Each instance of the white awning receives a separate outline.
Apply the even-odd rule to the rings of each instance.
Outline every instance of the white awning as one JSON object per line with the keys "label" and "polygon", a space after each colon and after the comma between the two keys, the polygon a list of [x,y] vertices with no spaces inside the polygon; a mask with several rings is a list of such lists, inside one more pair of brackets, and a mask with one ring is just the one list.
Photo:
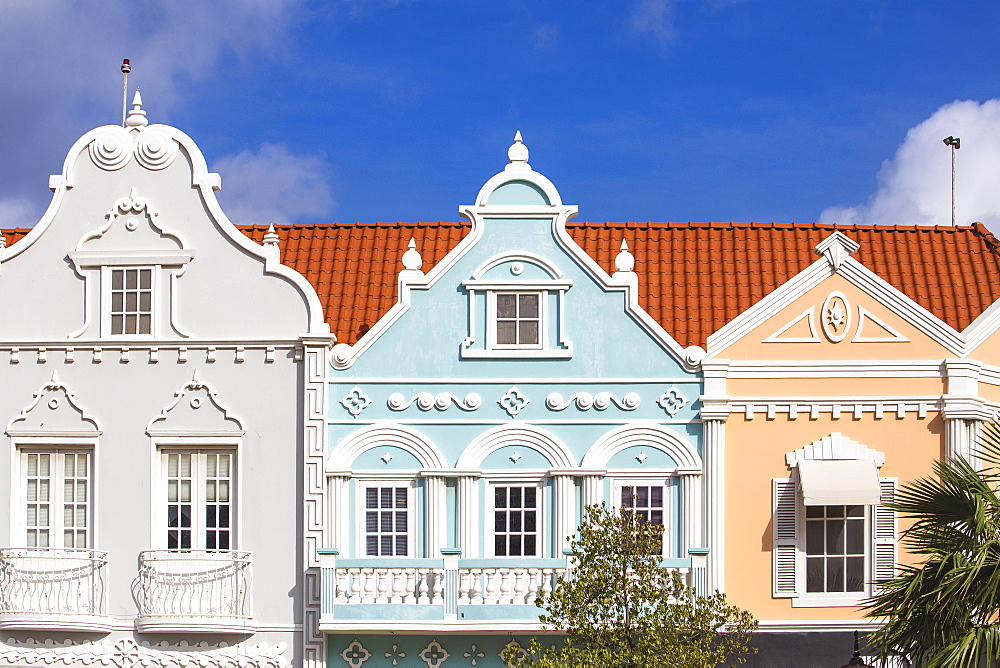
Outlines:
{"label": "white awning", "polygon": [[817,505],[874,505],[880,502],[880,488],[876,464],[870,460],[803,460],[798,463],[799,477],[804,504],[808,506]]}

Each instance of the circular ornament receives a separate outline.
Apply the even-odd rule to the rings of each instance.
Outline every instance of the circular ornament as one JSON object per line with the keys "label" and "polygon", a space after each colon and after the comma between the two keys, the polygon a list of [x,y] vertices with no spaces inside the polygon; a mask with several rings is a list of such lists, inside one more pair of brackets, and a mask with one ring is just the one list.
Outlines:
{"label": "circular ornament", "polygon": [[851,327],[853,319],[850,305],[845,295],[836,290],[829,295],[822,306],[821,321],[824,334],[830,342],[836,343],[842,341],[846,336]]}
{"label": "circular ornament", "polygon": [[160,170],[169,166],[177,156],[178,148],[177,142],[162,132],[148,129],[140,132],[135,150],[136,158],[147,170]]}
{"label": "circular ornament", "polygon": [[113,127],[104,130],[89,144],[89,153],[92,160],[98,167],[107,171],[112,171],[120,169],[131,159],[133,148],[133,140],[127,131],[122,128]]}

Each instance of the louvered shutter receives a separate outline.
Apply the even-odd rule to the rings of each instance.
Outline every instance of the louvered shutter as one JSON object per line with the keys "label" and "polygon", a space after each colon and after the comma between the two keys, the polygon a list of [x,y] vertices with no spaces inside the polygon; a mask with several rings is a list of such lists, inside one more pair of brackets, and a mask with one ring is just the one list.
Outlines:
{"label": "louvered shutter", "polygon": [[880,485],[881,495],[880,504],[874,507],[873,548],[873,580],[877,582],[895,577],[896,573],[897,545],[897,522],[896,513],[885,506],[894,499],[897,480],[893,478],[880,478]]}
{"label": "louvered shutter", "polygon": [[797,493],[797,485],[793,479],[773,479],[773,597],[792,597],[796,595],[796,558],[797,510],[798,506]]}

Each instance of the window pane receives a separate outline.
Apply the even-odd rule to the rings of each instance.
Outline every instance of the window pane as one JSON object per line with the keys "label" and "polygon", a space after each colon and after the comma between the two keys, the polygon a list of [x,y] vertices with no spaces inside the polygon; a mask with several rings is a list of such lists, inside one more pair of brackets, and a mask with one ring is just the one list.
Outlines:
{"label": "window pane", "polygon": [[651,499],[650,503],[651,507],[659,508],[663,507],[663,486],[655,486],[650,489]]}
{"label": "window pane", "polygon": [[844,517],[845,506],[826,506],[826,515],[828,518],[839,517]]}
{"label": "window pane", "polygon": [[864,585],[865,581],[864,572],[864,557],[849,557],[847,560],[847,584],[846,591],[855,592],[859,592],[864,591]]}
{"label": "window pane", "polygon": [[129,292],[125,294],[125,307],[127,311],[133,312],[137,310],[138,302],[138,294]]}
{"label": "window pane", "polygon": [[506,523],[507,516],[507,512],[496,512],[495,515],[495,532],[507,532],[507,521]]}
{"label": "window pane", "polygon": [[821,555],[825,553],[824,544],[825,529],[824,522],[820,521],[806,521],[806,553],[810,555]]}
{"label": "window pane", "polygon": [[497,344],[511,345],[517,343],[516,336],[516,321],[497,321]]}
{"label": "window pane", "polygon": [[407,508],[407,489],[403,487],[395,488],[396,504],[396,508]]}
{"label": "window pane", "polygon": [[134,289],[138,287],[138,270],[126,270],[125,285],[126,289]]}
{"label": "window pane", "polygon": [[524,514],[524,528],[526,532],[534,533],[536,530],[536,513],[533,511],[526,511]]}
{"label": "window pane", "polygon": [[848,554],[864,554],[864,522],[860,520],[852,520],[847,522],[847,546],[846,550]]}
{"label": "window pane", "polygon": [[524,536],[524,556],[537,556],[536,545],[536,536],[529,534]]}
{"label": "window pane", "polygon": [[494,494],[494,504],[496,508],[507,508],[506,497],[506,488],[502,487],[496,487]]}
{"label": "window pane", "polygon": [[506,537],[501,535],[496,535],[494,541],[494,552],[496,556],[507,556],[506,543]]}
{"label": "window pane", "polygon": [[392,517],[392,512],[387,512],[385,513],[381,513],[380,522],[380,532],[392,532],[393,528]]}
{"label": "window pane", "polygon": [[517,318],[517,295],[513,294],[498,294],[496,298],[497,314],[497,318]]}
{"label": "window pane", "polygon": [[508,549],[509,556],[522,556],[520,536],[510,536],[508,537],[509,551]]}
{"label": "window pane", "polygon": [[367,488],[366,491],[366,508],[372,509],[378,507],[378,492],[377,488]]}
{"label": "window pane", "polygon": [[521,497],[522,489],[518,487],[510,487],[509,490],[509,499],[511,508],[521,508],[522,506]]}
{"label": "window pane", "polygon": [[397,536],[396,539],[395,552],[395,556],[407,556],[407,538],[404,536]]}
{"label": "window pane", "polygon": [[634,488],[628,486],[624,486],[621,490],[621,503],[623,507],[629,508],[634,507]]}
{"label": "window pane", "polygon": [[824,506],[806,506],[806,518],[820,518],[824,517]]}
{"label": "window pane", "polygon": [[152,270],[148,269],[142,269],[144,270],[139,270],[140,274],[140,288],[149,290],[151,287],[151,282]]}
{"label": "window pane", "polygon": [[395,531],[398,533],[405,533],[407,530],[407,512],[395,512]]}
{"label": "window pane", "polygon": [[524,507],[529,508],[536,508],[536,497],[537,489],[532,486],[524,488]]}
{"label": "window pane", "polygon": [[380,542],[380,548],[381,556],[392,556],[393,538],[392,536],[382,536]]}
{"label": "window pane", "polygon": [[124,270],[112,270],[112,289],[121,290],[124,286]]}
{"label": "window pane", "polygon": [[539,313],[538,304],[539,295],[535,294],[523,294],[519,296],[519,305],[520,309],[519,316],[522,318],[537,318]]}
{"label": "window pane", "polygon": [[845,544],[844,521],[830,521],[828,520],[826,524],[827,554],[835,554],[840,555],[844,554]]}
{"label": "window pane", "polygon": [[844,586],[844,560],[840,558],[827,558],[827,592],[841,592],[845,591]]}
{"label": "window pane", "polygon": [[380,501],[379,508],[392,508],[393,496],[393,488],[380,488]]}
{"label": "window pane", "polygon": [[519,324],[519,343],[524,344],[536,344],[539,342],[538,329],[538,321],[521,321]]}
{"label": "window pane", "polygon": [[825,583],[824,558],[820,557],[807,559],[807,592],[823,592]]}
{"label": "window pane", "polygon": [[366,536],[366,556],[378,556],[378,538],[375,536]]}
{"label": "window pane", "polygon": [[522,529],[522,512],[511,512],[510,515],[510,532],[520,532]]}

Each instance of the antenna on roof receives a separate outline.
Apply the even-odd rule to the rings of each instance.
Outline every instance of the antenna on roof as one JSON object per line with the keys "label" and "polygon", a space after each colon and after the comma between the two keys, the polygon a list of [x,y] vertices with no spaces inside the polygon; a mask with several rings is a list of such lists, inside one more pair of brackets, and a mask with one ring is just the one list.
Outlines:
{"label": "antenna on roof", "polygon": [[127,104],[127,94],[128,86],[127,81],[129,72],[131,71],[130,60],[124,58],[121,67],[121,71],[123,74],[123,92],[122,115],[122,127],[125,127]]}
{"label": "antenna on roof", "polygon": [[956,221],[955,208],[956,173],[955,151],[961,148],[961,139],[950,135],[949,137],[943,139],[943,143],[951,148],[951,174],[952,178],[951,187],[951,202],[952,206],[951,217],[951,223],[954,227]]}

